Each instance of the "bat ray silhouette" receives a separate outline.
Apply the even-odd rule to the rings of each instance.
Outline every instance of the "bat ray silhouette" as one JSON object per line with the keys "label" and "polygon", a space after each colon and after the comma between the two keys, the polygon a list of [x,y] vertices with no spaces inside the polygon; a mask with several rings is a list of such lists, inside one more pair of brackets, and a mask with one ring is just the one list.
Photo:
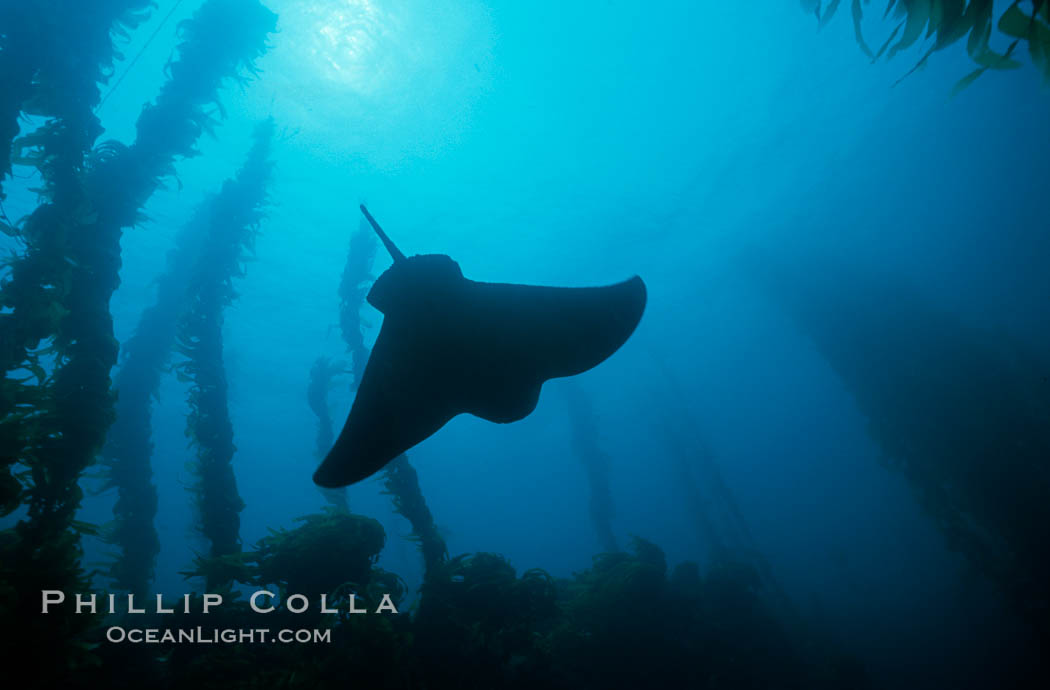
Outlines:
{"label": "bat ray silhouette", "polygon": [[368,478],[400,454],[431,436],[458,414],[469,413],[492,422],[507,423],[521,420],[536,408],[542,384],[549,379],[580,374],[604,361],[623,345],[638,325],[646,304],[646,286],[638,276],[620,283],[601,287],[572,288],[477,282],[464,277],[458,264],[448,256],[435,254],[407,257],[401,253],[362,204],[361,210],[394,260],[394,264],[375,281],[366,300],[385,316],[363,374],[351,410],[336,442],[312,478],[321,487],[338,488]]}

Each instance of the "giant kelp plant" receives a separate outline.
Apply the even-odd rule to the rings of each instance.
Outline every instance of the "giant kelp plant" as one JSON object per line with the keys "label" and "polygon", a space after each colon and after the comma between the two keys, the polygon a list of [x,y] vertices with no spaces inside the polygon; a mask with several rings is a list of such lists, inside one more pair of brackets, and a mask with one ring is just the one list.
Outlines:
{"label": "giant kelp plant", "polygon": [[[75,355],[77,331],[70,313],[77,306],[71,296],[78,271],[73,259],[85,243],[83,222],[94,201],[84,186],[90,172],[88,153],[102,129],[93,111],[117,56],[110,34],[141,23],[150,4],[139,0],[55,8],[49,3],[3,2],[0,7],[0,180],[10,172],[12,149],[17,163],[36,168],[42,180],[40,206],[15,228],[4,215],[2,231],[18,238],[25,250],[5,260],[0,295],[0,355],[5,375],[0,385],[0,514],[7,515],[28,499],[28,515],[13,528],[0,532],[0,581],[7,583],[0,597],[0,612],[22,621],[39,603],[31,596],[41,585],[72,589],[86,585],[87,577],[80,565],[79,534],[87,528],[72,519],[82,496],[76,482],[85,463],[82,457],[64,458],[63,448],[93,443],[91,423],[107,421],[85,415],[87,429],[79,425],[68,376],[59,383],[49,370],[57,363],[66,366]],[[87,657],[74,639],[93,622],[87,616],[45,626],[37,619],[24,626],[24,641],[10,650],[20,655],[26,642],[61,655],[74,665]],[[22,113],[44,118],[44,125],[13,143]]]}
{"label": "giant kelp plant", "polygon": [[[1050,81],[1050,0],[1018,0],[996,2],[992,0],[886,0],[883,20],[892,18],[896,26],[877,50],[873,51],[865,39],[862,29],[865,9],[860,0],[851,0],[851,11],[857,44],[873,62],[884,56],[888,59],[924,40],[932,41],[908,75],[923,67],[933,54],[965,39],[967,52],[977,67],[956,84],[955,92],[965,88],[988,70],[1016,69],[1021,64],[1012,57],[1021,42],[1025,43],[1032,62],[1045,81]],[[816,15],[821,27],[835,15],[841,0],[802,0],[803,7]],[[1004,52],[998,52],[990,46],[994,24],[1003,38],[1010,41]]]}
{"label": "giant kelp plant", "polygon": [[183,321],[189,304],[199,305],[195,291],[201,288],[202,250],[215,251],[214,243],[230,242],[229,233],[246,231],[229,224],[246,223],[249,232],[257,224],[265,193],[269,164],[266,155],[273,125],[265,124],[256,132],[255,142],[241,171],[198,209],[188,225],[181,230],[169,255],[166,269],[157,282],[157,298],[143,313],[134,334],[123,346],[124,358],[115,381],[117,393],[117,418],[109,433],[103,455],[107,470],[106,486],[118,489],[118,497],[114,509],[115,520],[106,537],[119,548],[119,554],[109,570],[117,585],[134,593],[145,593],[152,578],[153,565],[160,546],[153,523],[157,507],[157,494],[152,482],[151,407],[178,335],[178,324]]}
{"label": "giant kelp plant", "polygon": [[328,405],[328,393],[335,377],[342,370],[342,366],[338,363],[325,356],[319,356],[311,367],[309,383],[307,389],[307,401],[310,408],[318,418],[318,429],[315,453],[321,459],[332,446],[334,441],[333,422]]}
{"label": "giant kelp plant", "polygon": [[[169,77],[155,103],[145,107],[137,123],[137,137],[130,147],[111,142],[100,145],[87,158],[63,134],[84,132],[83,122],[66,124],[61,116],[48,121],[42,130],[17,143],[18,161],[37,164],[44,179],[45,203],[27,219],[20,232],[28,248],[11,261],[3,285],[4,322],[1,349],[6,371],[2,415],[5,474],[2,484],[4,510],[11,510],[21,501],[28,503],[26,517],[2,536],[4,580],[12,584],[0,605],[12,617],[37,624],[19,639],[75,663],[87,649],[75,641],[92,618],[79,615],[60,620],[32,616],[41,587],[84,592],[88,584],[80,564],[79,534],[84,528],[73,519],[83,494],[78,480],[101,449],[115,410],[109,375],[118,355],[108,303],[119,282],[121,232],[139,219],[141,207],[171,170],[175,157],[194,155],[194,143],[213,117],[206,110],[215,101],[219,85],[263,52],[266,34],[274,28],[275,16],[254,0],[209,0],[181,27],[178,57],[169,64]],[[97,103],[98,66],[111,59],[112,48],[107,41],[105,48],[87,49],[67,66],[82,65],[81,80],[91,85],[89,107]],[[54,88],[55,98],[85,93],[63,82]],[[65,673],[69,668],[41,662],[48,672]],[[52,15],[67,11],[41,4],[33,6]],[[86,3],[75,5],[93,13],[98,7]],[[15,463],[23,469],[11,475]],[[140,9],[139,2],[123,9]]]}
{"label": "giant kelp plant", "polygon": [[271,119],[257,125],[253,145],[245,163],[235,178],[225,181],[221,192],[209,202],[207,214],[207,240],[202,247],[190,280],[190,303],[179,326],[178,349],[187,358],[178,365],[181,376],[191,384],[187,433],[197,450],[195,495],[201,532],[209,542],[211,557],[240,552],[239,515],[244,505],[238,493],[232,463],[235,450],[228,408],[227,384],[224,365],[222,328],[224,310],[236,298],[232,280],[242,275],[245,256],[251,249],[262,217],[272,166],[270,154],[274,125]]}
{"label": "giant kelp plant", "polygon": [[[0,299],[4,312],[0,317],[0,362],[5,373],[0,396],[0,511],[5,514],[20,504],[22,485],[13,475],[13,465],[28,456],[36,428],[46,414],[45,389],[51,383],[41,363],[51,364],[50,351],[40,344],[58,333],[67,312],[74,267],[69,260],[73,230],[78,226],[80,214],[91,212],[84,185],[88,153],[102,129],[93,111],[100,101],[100,85],[106,81],[118,56],[109,35],[142,22],[150,3],[140,0],[77,5],[58,11],[48,3],[0,2],[0,186],[10,170],[12,149],[18,149],[17,163],[36,168],[42,179],[40,206],[15,228],[4,215],[0,229],[19,239],[25,250],[5,260]],[[15,141],[22,113],[46,119],[43,126]]]}
{"label": "giant kelp plant", "polygon": [[861,412],[867,417],[869,434],[882,447],[888,465],[904,474],[950,548],[959,551],[1001,588],[1008,600],[1044,641],[1050,640],[1050,507],[1050,396],[1045,385],[1050,362],[964,322],[930,302],[897,278],[857,266],[845,266],[840,258],[804,275],[768,260],[762,267],[772,293],[787,306],[853,395]]}
{"label": "giant kelp plant", "polygon": [[106,536],[119,550],[108,572],[117,586],[139,595],[148,591],[159,546],[154,520],[157,509],[157,491],[152,481],[152,405],[176,339],[177,325],[189,299],[188,283],[206,227],[207,207],[203,207],[179,234],[174,248],[169,252],[166,269],[157,282],[156,301],[142,313],[134,333],[123,346],[123,361],[113,383],[117,391],[116,418],[108,434],[102,456],[106,469],[106,488],[116,488],[118,495],[113,510],[115,519]]}
{"label": "giant kelp plant", "polygon": [[619,550],[612,527],[613,505],[609,482],[609,456],[600,448],[594,410],[588,397],[580,385],[569,378],[563,385],[567,398],[573,450],[584,465],[590,489],[590,514],[602,551],[614,552]]}

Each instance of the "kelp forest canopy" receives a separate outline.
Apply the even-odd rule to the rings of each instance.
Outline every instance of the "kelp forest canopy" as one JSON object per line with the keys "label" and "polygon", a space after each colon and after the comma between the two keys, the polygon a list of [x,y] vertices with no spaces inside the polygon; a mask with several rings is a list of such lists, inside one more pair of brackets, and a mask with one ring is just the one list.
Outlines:
{"label": "kelp forest canopy", "polygon": [[[1050,81],[1050,0],[887,0],[883,3],[851,0],[850,7],[857,44],[872,61],[892,58],[899,53],[917,45],[927,45],[919,60],[904,76],[922,68],[935,53],[965,40],[966,50],[975,65],[974,70],[959,79],[952,92],[957,92],[966,87],[987,71],[1015,69],[1021,65],[1017,58],[1024,49],[1046,84]],[[863,27],[866,12],[872,5],[885,7],[880,16],[889,34],[879,42],[870,42]],[[841,0],[801,0],[802,7],[815,14],[821,27],[825,26],[840,8]],[[1004,44],[1001,48],[995,48],[992,42]]]}

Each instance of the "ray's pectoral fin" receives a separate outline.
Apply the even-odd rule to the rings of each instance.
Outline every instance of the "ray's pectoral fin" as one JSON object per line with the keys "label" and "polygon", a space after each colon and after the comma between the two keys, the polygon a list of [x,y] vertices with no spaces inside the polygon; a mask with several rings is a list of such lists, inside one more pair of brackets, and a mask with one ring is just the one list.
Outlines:
{"label": "ray's pectoral fin", "polygon": [[609,286],[586,288],[531,288],[544,293],[535,299],[533,308],[539,319],[545,319],[550,323],[547,329],[534,331],[532,346],[538,373],[544,380],[580,374],[603,362],[620,348],[636,329],[646,307],[647,293],[644,282],[637,277]]}
{"label": "ray's pectoral fin", "polygon": [[646,302],[645,284],[637,277],[615,285],[592,288],[567,288],[467,282],[457,327],[465,336],[456,349],[456,357],[463,361],[454,366],[464,374],[455,384],[459,412],[467,412],[492,422],[505,423],[517,421],[529,415],[537,405],[543,383],[549,379],[576,375],[592,368],[609,357],[625,343],[640,321]]}
{"label": "ray's pectoral fin", "polygon": [[[647,297],[644,283],[638,276],[620,283],[602,287],[568,288],[503,284],[475,283],[470,299],[471,311],[479,321],[471,330],[476,333],[475,358],[483,380],[492,382],[493,402],[504,402],[510,406],[531,404],[521,417],[532,411],[542,383],[550,379],[580,374],[599,364],[619,349],[635,330],[644,311]],[[489,420],[487,414],[475,413]]]}

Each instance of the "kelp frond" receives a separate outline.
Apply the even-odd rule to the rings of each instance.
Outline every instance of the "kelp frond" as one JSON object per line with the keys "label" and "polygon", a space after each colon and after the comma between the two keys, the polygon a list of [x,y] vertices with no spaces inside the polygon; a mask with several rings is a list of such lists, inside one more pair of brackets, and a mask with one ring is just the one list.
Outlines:
{"label": "kelp frond", "polygon": [[[896,26],[874,54],[865,40],[862,29],[864,10],[861,0],[850,0],[856,40],[862,51],[875,61],[883,57],[888,60],[922,42],[929,44],[918,61],[898,82],[925,66],[933,54],[966,39],[966,51],[977,67],[958,81],[952,91],[953,95],[963,90],[988,70],[1005,70],[1018,68],[1020,64],[1013,56],[1020,42],[1026,44],[1030,58],[1045,83],[1050,83],[1050,0],[1013,0],[1009,3],[992,0],[887,0],[882,17],[884,21],[893,16]],[[838,8],[839,0],[833,0],[824,8],[819,0],[802,0],[803,7],[817,16],[820,26],[826,25]],[[1004,52],[998,52],[990,46],[994,24],[1002,37],[1013,39]]]}

